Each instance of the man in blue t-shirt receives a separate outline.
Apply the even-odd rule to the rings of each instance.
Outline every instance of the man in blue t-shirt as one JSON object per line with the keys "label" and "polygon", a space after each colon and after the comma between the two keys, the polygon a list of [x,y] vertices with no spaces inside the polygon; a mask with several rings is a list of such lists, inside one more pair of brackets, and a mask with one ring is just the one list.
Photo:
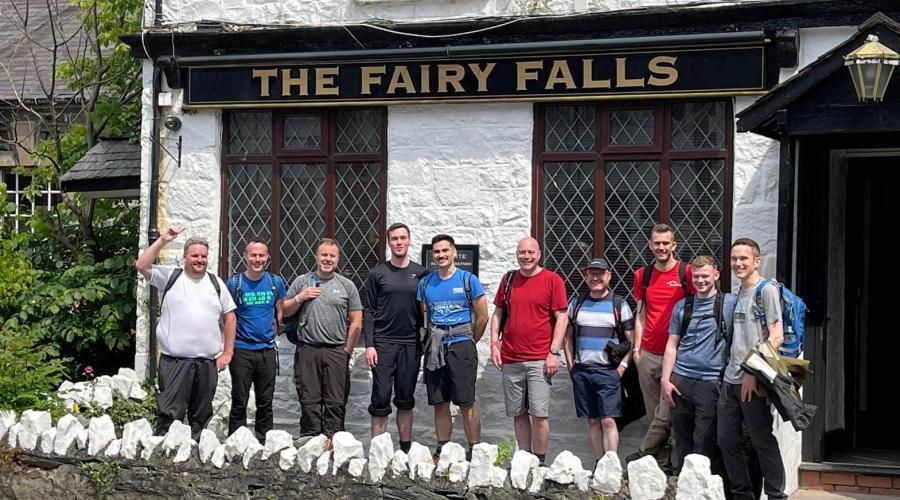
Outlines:
{"label": "man in blue t-shirt", "polygon": [[450,440],[452,432],[452,421],[449,406],[451,402],[459,406],[463,419],[465,432],[469,445],[469,457],[474,445],[480,442],[480,418],[474,406],[476,377],[478,362],[476,343],[482,336],[488,320],[487,305],[484,288],[476,276],[466,271],[457,268],[454,260],[457,255],[454,238],[441,234],[432,239],[433,259],[438,269],[421,279],[418,287],[417,298],[421,303],[428,327],[425,349],[425,380],[429,405],[434,406],[438,451]]}
{"label": "man in blue t-shirt", "polygon": [[239,428],[246,425],[246,413],[250,384],[254,386],[256,405],[255,432],[258,439],[263,443],[267,432],[273,428],[273,411],[272,406],[278,363],[275,339],[278,325],[281,321],[282,302],[286,294],[285,280],[281,277],[264,271],[270,258],[267,244],[259,239],[252,239],[247,243],[243,255],[247,270],[229,278],[226,284],[237,306],[237,327],[234,356],[229,366],[232,382],[232,402],[229,420],[229,435]]}
{"label": "man in blue t-shirt", "polygon": [[[719,396],[719,382],[726,360],[727,338],[734,313],[736,298],[733,294],[725,294],[716,290],[716,283],[719,277],[718,265],[712,256],[699,256],[692,261],[692,283],[697,291],[696,295],[679,301],[673,310],[669,330],[669,337],[663,359],[661,380],[664,396],[668,405],[673,408],[672,419],[675,442],[675,468],[679,470],[687,454],[698,453],[715,460],[717,403]],[[685,325],[685,308],[688,300],[692,301],[691,312]]]}

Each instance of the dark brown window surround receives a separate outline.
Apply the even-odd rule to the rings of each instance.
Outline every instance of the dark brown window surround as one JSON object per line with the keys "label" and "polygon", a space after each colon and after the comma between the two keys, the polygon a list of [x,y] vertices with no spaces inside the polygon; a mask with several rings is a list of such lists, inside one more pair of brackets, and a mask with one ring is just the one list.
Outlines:
{"label": "dark brown window surround", "polygon": [[[380,164],[380,172],[377,179],[380,194],[378,219],[376,223],[378,241],[373,250],[365,256],[366,260],[381,261],[384,255],[385,243],[384,229],[385,225],[386,149],[386,108],[377,108],[381,121],[380,144],[377,151],[362,153],[340,153],[336,151],[336,119],[341,110],[330,109],[316,110],[276,110],[268,109],[232,111],[225,111],[223,115],[222,178],[223,201],[221,215],[222,223],[219,272],[224,277],[233,271],[230,260],[233,255],[228,243],[232,224],[229,218],[230,202],[229,169],[236,165],[257,164],[271,166],[271,194],[268,198],[270,214],[267,228],[271,237],[269,246],[272,259],[270,267],[271,272],[281,272],[283,267],[281,248],[281,208],[282,167],[292,164],[321,164],[325,169],[324,197],[325,201],[324,220],[325,230],[314,239],[336,236],[336,187],[336,168],[348,164]],[[229,146],[231,113],[248,112],[272,113],[271,154],[229,154]],[[300,149],[290,150],[284,148],[285,118],[299,115],[313,115],[321,118],[320,145],[317,149]],[[346,269],[348,256],[353,242],[339,241],[342,246],[342,252],[340,268]],[[313,249],[302,250],[306,267],[311,267]],[[361,266],[362,271],[367,272],[368,266]],[[364,280],[364,274],[353,281]],[[297,276],[284,276],[289,281]],[[344,110],[353,112],[360,108]]]}
{"label": "dark brown window surround", "polygon": [[[730,245],[733,191],[733,141],[734,135],[733,108],[731,100],[719,101],[725,104],[724,145],[718,148],[673,150],[671,144],[672,106],[678,103],[691,102],[703,103],[712,101],[639,101],[591,104],[583,103],[594,107],[594,149],[582,152],[548,152],[545,147],[547,107],[571,104],[558,103],[535,106],[535,129],[533,149],[533,173],[532,236],[544,243],[544,165],[557,162],[580,162],[593,165],[594,174],[593,242],[592,257],[606,257],[613,262],[615,256],[605,254],[605,186],[606,162],[651,161],[659,163],[659,188],[657,192],[659,207],[659,222],[672,224],[678,231],[679,221],[671,221],[671,164],[676,161],[697,160],[724,160],[724,171],[722,205],[722,255],[715,255],[722,268],[720,280],[727,291],[730,281],[729,260],[726,254]],[[654,144],[628,146],[610,145],[610,115],[614,110],[651,109],[655,110]],[[622,277],[622,268],[613,277],[615,290],[621,294],[627,289],[629,297],[633,279],[631,272]],[[629,271],[647,263],[648,250],[637,259],[630,259]],[[556,269],[569,281],[575,281],[577,269]],[[695,256],[682,253],[678,257],[689,260]],[[545,248],[544,261],[548,260]]]}

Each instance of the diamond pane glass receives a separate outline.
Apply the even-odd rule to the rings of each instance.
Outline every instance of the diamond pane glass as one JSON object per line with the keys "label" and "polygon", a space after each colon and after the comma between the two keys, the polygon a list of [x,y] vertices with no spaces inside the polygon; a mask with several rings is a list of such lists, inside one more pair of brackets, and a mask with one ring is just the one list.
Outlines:
{"label": "diamond pane glass", "polygon": [[544,233],[542,247],[546,267],[555,271],[562,276],[570,294],[585,288],[583,277],[580,268],[588,263],[593,253],[594,241],[594,165],[590,163],[546,163],[543,168]]}
{"label": "diamond pane glass", "polygon": [[671,189],[670,193],[671,207],[670,219],[678,234],[679,243],[678,252],[681,258],[687,260],[699,255],[712,255],[722,266],[724,231],[724,183],[725,165],[723,160],[701,160],[699,161],[677,161],[671,163]]}
{"label": "diamond pane glass", "polygon": [[567,105],[565,106],[547,106],[545,116],[545,150],[549,152],[568,151],[578,152],[593,150],[595,142],[594,132],[595,114],[595,107],[590,105]]}
{"label": "diamond pane glass", "polygon": [[726,115],[726,103],[721,102],[686,102],[673,104],[671,112],[672,118],[671,147],[676,150],[695,149],[721,148],[725,146]]}
{"label": "diamond pane glass", "polygon": [[610,144],[615,145],[648,145],[654,143],[654,139],[655,119],[653,110],[616,110],[611,112],[610,117]]}
{"label": "diamond pane glass", "polygon": [[631,297],[631,289],[629,285],[633,279],[633,270],[652,261],[652,254],[647,243],[650,231],[659,219],[659,163],[654,161],[607,162],[605,174],[605,244],[604,255],[613,266],[614,272],[612,283],[614,292],[624,297]]}
{"label": "diamond pane glass", "polygon": [[353,281],[360,291],[361,297],[365,297],[364,285],[370,269],[379,263],[381,259],[379,252],[380,230],[383,224],[381,209],[382,190],[380,186],[381,168],[380,163],[355,163],[336,165],[335,194],[335,236],[341,245],[341,270],[343,275]]}
{"label": "diamond pane glass", "polygon": [[284,136],[283,147],[286,149],[321,149],[321,115],[292,115],[284,117]]}
{"label": "diamond pane glass", "polygon": [[381,150],[382,135],[382,111],[377,109],[365,109],[363,110],[343,110],[338,112],[336,123],[337,130],[336,149],[337,153],[362,153],[377,152]]}
{"label": "diamond pane glass", "polygon": [[228,114],[229,118],[228,154],[257,155],[270,154],[272,150],[272,117],[271,112],[234,112]]}
{"label": "diamond pane glass", "polygon": [[229,214],[228,248],[229,252],[228,261],[229,275],[242,271],[244,267],[241,253],[247,240],[252,237],[271,238],[270,224],[271,216],[272,166],[256,164],[233,164],[228,166]]}
{"label": "diamond pane glass", "polygon": [[325,236],[325,228],[326,200],[325,195],[326,173],[325,164],[284,164],[282,168],[281,178],[280,263],[280,271],[289,284],[295,277],[315,268],[314,249],[319,239]]}

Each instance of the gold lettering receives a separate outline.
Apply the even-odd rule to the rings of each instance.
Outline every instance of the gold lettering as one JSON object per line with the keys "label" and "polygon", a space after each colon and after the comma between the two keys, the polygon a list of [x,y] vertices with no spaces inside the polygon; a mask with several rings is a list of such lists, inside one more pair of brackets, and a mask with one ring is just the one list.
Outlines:
{"label": "gold lettering", "polygon": [[276,77],[277,75],[277,69],[252,69],[252,78],[260,78],[260,97],[270,97],[269,88],[269,78]]}
{"label": "gold lettering", "polygon": [[598,80],[593,79],[593,59],[583,59],[583,66],[582,85],[584,89],[611,89],[611,83],[610,79]]}
{"label": "gold lettering", "polygon": [[654,86],[668,86],[674,84],[678,78],[678,70],[674,66],[677,60],[677,57],[667,56],[658,56],[651,59],[648,66],[651,75],[648,79],[648,84]]}
{"label": "gold lettering", "polygon": [[523,91],[527,90],[527,82],[533,80],[537,80],[539,76],[537,70],[543,70],[543,61],[520,61],[516,63],[517,69],[517,91]]}
{"label": "gold lettering", "polygon": [[626,73],[626,64],[627,58],[616,58],[616,88],[643,87],[645,84],[643,78],[636,78],[628,79]]}
{"label": "gold lettering", "polygon": [[304,96],[308,95],[308,68],[299,68],[299,77],[291,77],[291,69],[282,69],[282,96],[291,96],[291,87],[295,86],[299,87],[299,91],[297,95]]}
{"label": "gold lettering", "polygon": [[361,95],[367,95],[371,94],[371,89],[372,85],[381,85],[381,77],[386,71],[386,66],[382,65],[383,66],[363,66],[361,69]]}
{"label": "gold lettering", "polygon": [[455,92],[464,92],[464,89],[461,83],[462,78],[464,77],[465,69],[463,66],[455,64],[438,64],[438,72],[437,93],[444,93],[448,92],[448,86],[452,86]]}
{"label": "gold lettering", "polygon": [[470,63],[468,66],[478,81],[478,92],[484,92],[488,91],[487,80],[490,74],[496,65],[496,63],[487,63],[483,69],[476,63]]}
{"label": "gold lettering", "polygon": [[422,93],[430,93],[430,65],[425,65],[423,64],[420,68],[420,87]]}
{"label": "gold lettering", "polygon": [[548,79],[545,86],[545,90],[553,90],[557,84],[563,83],[567,90],[576,89],[575,83],[568,65],[565,60],[554,60],[550,72]]}
{"label": "gold lettering", "polygon": [[334,83],[335,77],[339,75],[339,67],[326,67],[322,68],[316,68],[316,96],[333,95],[339,95],[339,89]]}
{"label": "gold lettering", "polygon": [[407,94],[416,94],[416,90],[407,67],[405,66],[395,66],[390,83],[387,90],[387,94],[394,94],[399,87],[405,90]]}

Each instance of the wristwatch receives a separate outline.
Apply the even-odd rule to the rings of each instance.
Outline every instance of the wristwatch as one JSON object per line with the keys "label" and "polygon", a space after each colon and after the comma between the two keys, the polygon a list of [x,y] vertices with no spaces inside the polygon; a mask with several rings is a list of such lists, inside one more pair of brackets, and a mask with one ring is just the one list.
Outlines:
{"label": "wristwatch", "polygon": [[559,355],[560,353],[560,349],[558,348],[551,348],[549,352],[553,355]]}
{"label": "wristwatch", "polygon": [[638,347],[636,347],[632,349],[633,354],[634,353],[638,353],[640,352],[640,348]]}

